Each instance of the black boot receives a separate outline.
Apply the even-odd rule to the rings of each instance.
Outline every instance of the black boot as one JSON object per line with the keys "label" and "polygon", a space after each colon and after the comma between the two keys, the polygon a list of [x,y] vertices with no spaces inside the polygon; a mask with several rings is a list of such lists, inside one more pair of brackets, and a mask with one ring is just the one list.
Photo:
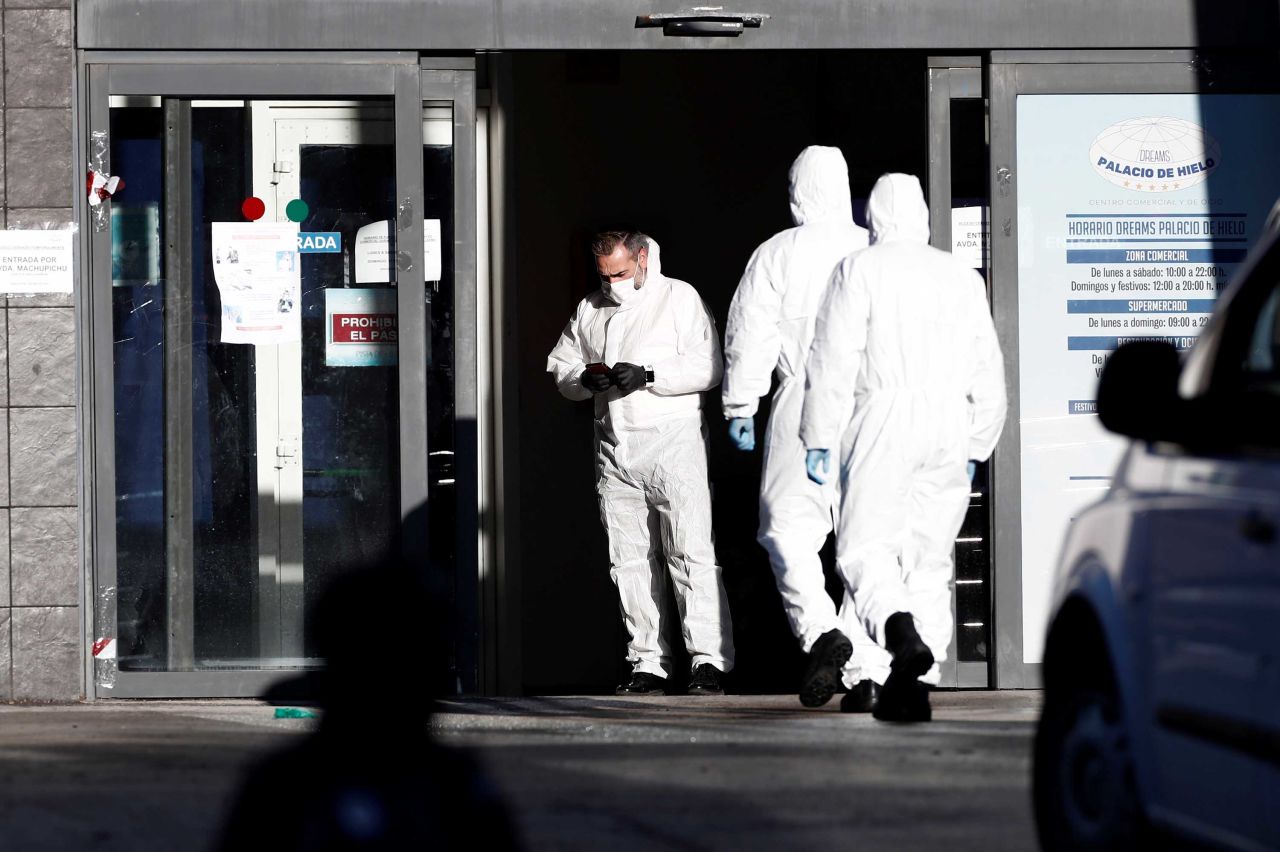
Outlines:
{"label": "black boot", "polygon": [[931,720],[931,707],[929,701],[929,687],[915,678],[904,675],[899,670],[893,670],[889,675],[872,712],[875,718],[882,721],[899,722],[926,722]]}
{"label": "black boot", "polygon": [[877,703],[882,688],[870,679],[862,679],[845,693],[840,704],[840,712],[845,713],[869,713],[873,711]]}
{"label": "black boot", "polygon": [[885,629],[885,646],[893,655],[890,672],[873,712],[874,717],[884,721],[907,722],[923,722],[932,719],[927,686],[917,679],[928,672],[934,662],[933,655],[916,630],[911,613],[899,612],[887,619]]}
{"label": "black boot", "polygon": [[666,679],[646,672],[633,672],[629,681],[618,686],[615,691],[615,695],[626,696],[653,696],[666,694]]}
{"label": "black boot", "polygon": [[885,625],[885,648],[894,656],[890,667],[913,677],[919,677],[927,673],[934,663],[933,654],[920,637],[914,625],[913,615],[906,612],[898,612],[888,618]]}
{"label": "black boot", "polygon": [[712,695],[717,696],[726,694],[721,680],[722,674],[716,667],[708,663],[704,663],[695,667],[690,678],[687,690],[688,695]]}
{"label": "black boot", "polygon": [[809,707],[818,707],[828,702],[840,684],[842,669],[852,655],[852,643],[839,629],[833,629],[824,634],[815,641],[808,655],[807,665],[802,681],[799,696],[802,705]]}

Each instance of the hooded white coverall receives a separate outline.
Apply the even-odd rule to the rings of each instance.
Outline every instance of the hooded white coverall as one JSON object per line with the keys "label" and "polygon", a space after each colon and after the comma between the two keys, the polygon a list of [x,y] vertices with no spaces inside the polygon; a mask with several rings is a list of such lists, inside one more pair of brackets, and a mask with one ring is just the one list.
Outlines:
{"label": "hooded white coverall", "polygon": [[770,391],[772,373],[779,379],[764,440],[758,540],[768,553],[791,629],[806,653],[821,635],[838,627],[854,642],[854,654],[843,675],[847,687],[866,677],[882,684],[888,673],[889,656],[885,650],[870,640],[847,600],[839,615],[826,590],[819,552],[833,527],[835,483],[821,486],[810,481],[804,471],[805,448],[800,440],[799,427],[805,387],[804,364],[813,336],[815,314],[835,267],[848,254],[868,246],[867,232],[854,223],[846,162],[838,148],[809,146],[796,158],[789,175],[792,219],[797,226],[780,232],[759,246],[750,259],[730,307],[726,332],[722,407],[726,419],[755,417],[759,399]]}
{"label": "hooded white coverall", "polygon": [[572,400],[588,400],[593,394],[581,386],[580,377],[587,363],[632,363],[652,369],[655,381],[625,396],[615,387],[594,396],[597,490],[609,544],[611,576],[618,589],[623,617],[630,637],[627,658],[634,671],[669,677],[671,652],[664,628],[663,604],[669,575],[678,605],[684,640],[693,668],[706,662],[726,673],[734,664],[732,625],[721,574],[714,552],[702,393],[717,386],[722,376],[721,352],[713,318],[693,286],[661,274],[658,244],[650,239],[647,279],[622,305],[603,288],[583,298],[549,356],[547,367],[562,395]]}
{"label": "hooded white coverall", "polygon": [[[944,660],[952,633],[951,594],[954,543],[969,503],[968,459],[987,460],[997,441],[1007,412],[1003,363],[981,277],[947,253],[928,246],[928,209],[916,177],[891,173],[880,178],[867,203],[873,246],[842,261],[820,308],[807,368],[807,387],[801,424],[801,438],[807,449],[840,448],[841,503],[837,523],[837,564],[868,632],[883,645],[886,618],[897,612],[911,612],[937,663]],[[842,420],[852,401],[852,438],[841,447]],[[938,683],[937,665],[920,680]]]}

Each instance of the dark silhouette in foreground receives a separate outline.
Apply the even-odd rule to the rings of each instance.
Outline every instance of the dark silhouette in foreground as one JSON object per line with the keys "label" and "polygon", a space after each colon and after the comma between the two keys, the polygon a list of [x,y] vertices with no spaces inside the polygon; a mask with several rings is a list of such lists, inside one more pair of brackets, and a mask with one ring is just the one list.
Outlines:
{"label": "dark silhouette in foreground", "polygon": [[445,691],[444,614],[413,573],[398,563],[346,575],[333,583],[320,600],[309,623],[327,667],[314,677],[323,716],[317,730],[298,745],[272,755],[251,769],[231,811],[221,842],[221,850],[389,850],[518,849],[513,820],[467,753],[434,744],[427,729],[434,700]]}

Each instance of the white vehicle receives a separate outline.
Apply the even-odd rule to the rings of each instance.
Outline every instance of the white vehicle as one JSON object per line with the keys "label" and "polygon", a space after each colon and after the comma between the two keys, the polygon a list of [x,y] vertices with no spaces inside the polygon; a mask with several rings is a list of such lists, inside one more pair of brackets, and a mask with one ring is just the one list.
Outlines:
{"label": "white vehicle", "polygon": [[1263,239],[1220,300],[1189,356],[1181,362],[1172,344],[1147,340],[1119,348],[1104,369],[1097,400],[1101,422],[1111,431],[1134,438],[1118,467],[1108,496],[1075,519],[1063,545],[1044,659],[1045,705],[1035,743],[1034,791],[1038,830],[1045,850],[1169,849],[1174,837],[1220,849],[1280,849],[1280,285],[1280,243],[1273,233]]}

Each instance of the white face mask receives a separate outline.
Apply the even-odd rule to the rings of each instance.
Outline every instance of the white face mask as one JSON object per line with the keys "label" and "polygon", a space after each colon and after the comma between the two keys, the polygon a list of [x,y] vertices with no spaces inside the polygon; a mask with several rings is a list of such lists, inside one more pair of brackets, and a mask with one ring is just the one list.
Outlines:
{"label": "white face mask", "polygon": [[[636,276],[624,280],[606,283],[605,290],[609,297],[620,305],[636,299],[640,296],[646,276],[643,270],[638,267]],[[637,280],[640,285],[640,290],[636,286]]]}
{"label": "white face mask", "polygon": [[640,292],[634,289],[635,277],[613,282],[606,284],[606,291],[610,298],[619,304],[624,304]]}

